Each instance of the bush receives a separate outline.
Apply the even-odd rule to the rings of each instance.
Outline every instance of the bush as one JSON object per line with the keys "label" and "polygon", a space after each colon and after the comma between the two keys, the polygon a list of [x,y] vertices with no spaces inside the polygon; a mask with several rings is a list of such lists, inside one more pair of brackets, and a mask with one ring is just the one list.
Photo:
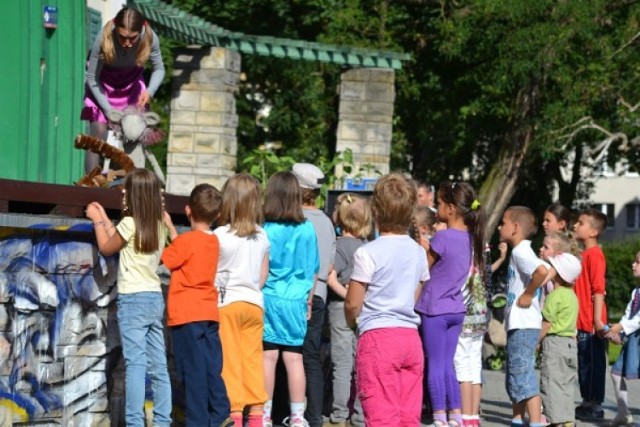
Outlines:
{"label": "bush", "polygon": [[605,255],[607,264],[606,277],[606,288],[607,292],[605,300],[607,305],[609,321],[613,323],[619,321],[623,314],[630,299],[631,292],[638,283],[638,280],[633,277],[631,265],[635,258],[636,254],[640,249],[640,241],[636,239],[625,239],[616,241],[603,243],[602,248]]}

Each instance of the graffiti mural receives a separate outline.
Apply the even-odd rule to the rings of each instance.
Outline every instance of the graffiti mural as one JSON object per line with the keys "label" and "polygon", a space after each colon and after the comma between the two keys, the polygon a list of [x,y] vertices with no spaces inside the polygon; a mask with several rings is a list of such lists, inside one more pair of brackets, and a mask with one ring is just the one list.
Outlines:
{"label": "graffiti mural", "polygon": [[120,359],[120,351],[115,311],[117,256],[105,257],[99,255],[93,242],[92,225],[82,224],[61,228],[44,224],[21,228],[0,226],[0,426],[39,423],[72,426],[119,425],[110,421],[109,402],[122,397],[121,381],[112,380]]}

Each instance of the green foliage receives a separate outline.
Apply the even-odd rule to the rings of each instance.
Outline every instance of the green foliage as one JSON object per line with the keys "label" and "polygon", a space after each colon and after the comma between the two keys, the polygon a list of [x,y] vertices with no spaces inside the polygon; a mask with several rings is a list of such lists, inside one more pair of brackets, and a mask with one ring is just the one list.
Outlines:
{"label": "green foliage", "polygon": [[633,277],[631,265],[640,249],[640,242],[636,239],[627,239],[619,241],[603,243],[602,248],[605,254],[607,264],[606,281],[606,302],[610,321],[617,322],[624,313],[626,306],[630,299],[631,292],[634,287],[638,285],[638,281]]}

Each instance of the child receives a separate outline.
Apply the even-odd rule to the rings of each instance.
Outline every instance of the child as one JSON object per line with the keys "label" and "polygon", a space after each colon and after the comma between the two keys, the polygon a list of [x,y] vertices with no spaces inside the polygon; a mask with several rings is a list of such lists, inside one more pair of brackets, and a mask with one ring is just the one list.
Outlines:
{"label": "child", "polygon": [[418,205],[414,208],[413,219],[410,234],[417,242],[427,250],[429,249],[429,242],[436,232],[436,228],[438,223],[435,212],[429,207],[422,205]]}
{"label": "child", "polygon": [[[617,404],[617,414],[609,425],[613,427],[633,425],[634,421],[628,407],[626,381],[640,378],[640,287],[636,286],[631,294],[631,298],[626,308],[624,315],[619,323],[612,325],[606,336],[618,343],[624,342],[622,349],[618,358],[611,369],[611,377],[613,381]],[[638,252],[632,265],[633,274],[634,278],[640,278],[640,252]]]}
{"label": "child", "polygon": [[[330,419],[332,423],[342,427],[346,427],[350,416],[349,403],[351,398],[352,378],[354,367],[354,359],[357,341],[356,336],[346,322],[344,307],[344,302],[353,268],[353,256],[356,250],[365,243],[371,230],[371,217],[369,204],[365,199],[350,193],[343,193],[339,198],[341,199],[337,213],[337,224],[342,230],[342,236],[337,240],[334,268],[330,275],[327,283],[333,292],[329,297],[328,311],[330,327],[331,357],[333,368],[333,404]],[[352,426],[363,426],[361,401],[356,396],[354,400],[354,413],[351,419]]]}
{"label": "child", "polygon": [[310,427],[322,427],[323,419],[322,415],[324,391],[324,382],[322,366],[320,358],[322,330],[325,318],[325,304],[327,296],[327,277],[332,267],[336,249],[336,238],[333,225],[331,221],[324,212],[316,207],[316,200],[319,195],[321,186],[325,179],[324,173],[317,167],[308,163],[295,163],[292,168],[292,172],[298,180],[302,195],[302,211],[304,216],[313,226],[317,238],[320,266],[317,276],[312,303],[311,317],[308,322],[306,336],[302,347],[306,381],[306,407],[305,416],[309,423]]}
{"label": "child", "polygon": [[423,281],[430,277],[424,250],[407,234],[417,197],[416,187],[400,174],[390,174],[380,178],[375,185],[371,203],[373,216],[380,233],[379,238],[360,247],[354,254],[354,267],[345,301],[345,313],[347,325],[352,328],[357,327],[359,335],[356,358],[357,386],[364,413],[365,426],[389,426],[418,427],[420,423],[424,358],[418,330],[420,319],[414,310],[415,300]]}
{"label": "child", "polygon": [[169,229],[172,242],[164,251],[161,262],[172,272],[167,301],[167,323],[171,333],[176,372],[184,385],[185,409],[185,422],[187,426],[227,425],[230,409],[225,384],[221,376],[223,357],[219,334],[218,292],[214,284],[220,249],[219,241],[210,229],[211,225],[218,217],[222,198],[220,192],[210,184],[199,184],[192,191],[184,211],[191,224],[191,231],[178,235],[169,215],[165,213],[165,222]]}
{"label": "child", "polygon": [[579,379],[582,402],[576,409],[576,418],[583,420],[604,418],[604,412],[601,405],[604,399],[605,389],[606,359],[606,340],[602,337],[606,335],[607,314],[604,299],[606,293],[605,284],[606,263],[603,251],[598,245],[598,239],[606,228],[607,222],[606,215],[594,209],[586,209],[580,213],[578,220],[574,227],[576,240],[583,245],[584,249],[582,253],[582,271],[576,282],[575,289],[580,306],[577,324],[578,334],[578,347]]}
{"label": "child", "polygon": [[310,317],[314,288],[319,267],[319,259],[316,235],[312,224],[304,218],[301,206],[301,191],[296,177],[290,172],[278,172],[269,179],[265,192],[264,214],[266,220],[264,227],[270,243],[269,274],[263,290],[265,310],[263,342],[264,354],[265,383],[268,399],[264,408],[263,422],[265,427],[272,427],[271,411],[277,361],[281,352],[287,373],[291,407],[290,427],[307,427],[309,423],[304,419],[306,382],[302,357],[302,347],[307,328],[307,321]]}
{"label": "child", "polygon": [[124,181],[122,221],[114,228],[101,205],[95,201],[87,206],[86,215],[94,224],[98,247],[101,253],[108,256],[120,251],[117,285],[118,289],[117,315],[125,367],[125,386],[126,398],[125,417],[127,426],[141,427],[146,424],[143,410],[145,398],[145,372],[150,374],[153,391],[153,424],[159,426],[171,426],[171,387],[167,366],[163,327],[164,301],[160,286],[161,282],[156,272],[166,238],[166,230],[163,225],[163,200],[160,184],[156,176],[146,169],[134,169],[127,174]]}
{"label": "child", "polygon": [[542,345],[541,360],[541,394],[546,417],[550,421],[552,426],[569,427],[574,424],[573,397],[577,375],[576,321],[578,314],[578,301],[572,287],[581,270],[580,260],[572,254],[564,252],[547,258],[551,266],[549,273],[556,289],[548,296],[542,312],[543,320],[539,341]]}
{"label": "child", "polygon": [[220,256],[216,278],[216,283],[220,293],[219,303],[220,319],[220,336],[223,348],[223,362],[222,375],[226,384],[231,407],[231,415],[236,427],[243,427],[243,410],[248,406],[248,427],[262,427],[263,406],[267,399],[264,382],[262,337],[264,330],[264,304],[261,289],[264,285],[269,271],[269,241],[265,232],[258,224],[262,222],[261,191],[259,182],[250,175],[242,173],[229,178],[223,188],[223,198],[220,221],[221,226],[214,231],[220,242]]}
{"label": "child", "polygon": [[537,257],[531,248],[531,241],[527,239],[536,234],[537,228],[535,215],[528,207],[512,206],[505,211],[499,228],[500,240],[513,248],[511,254],[508,271],[508,289],[506,319],[507,337],[507,391],[512,403],[513,417],[511,427],[519,427],[523,425],[525,412],[529,413],[530,427],[541,427],[541,400],[538,381],[535,371],[535,355],[542,319],[539,301],[539,288],[545,279],[548,271],[542,260]]}
{"label": "child", "polygon": [[446,223],[448,229],[437,232],[431,241],[427,256],[431,274],[430,279],[426,282],[415,308],[421,316],[421,327],[424,344],[424,349],[428,364],[428,388],[433,411],[434,427],[447,425],[447,410],[450,416],[450,425],[462,426],[460,391],[454,365],[454,358],[466,310],[461,291],[468,277],[472,265],[477,265],[483,277],[485,269],[483,253],[484,249],[483,236],[484,215],[474,190],[469,184],[462,182],[446,182],[440,185],[437,194],[437,212],[439,221]]}
{"label": "child", "polygon": [[[549,231],[543,240],[542,245],[539,250],[539,255],[541,259],[548,262],[548,259],[561,253],[572,253],[572,246],[570,239],[565,233],[558,231]],[[555,283],[551,280],[550,280],[543,285],[540,303],[541,308],[544,307],[544,302],[546,298],[555,288]]]}
{"label": "child", "polygon": [[569,232],[571,229],[570,225],[571,217],[571,213],[569,209],[558,203],[553,203],[547,207],[544,213],[542,225],[545,234],[548,234],[553,231],[557,231],[565,233]]}

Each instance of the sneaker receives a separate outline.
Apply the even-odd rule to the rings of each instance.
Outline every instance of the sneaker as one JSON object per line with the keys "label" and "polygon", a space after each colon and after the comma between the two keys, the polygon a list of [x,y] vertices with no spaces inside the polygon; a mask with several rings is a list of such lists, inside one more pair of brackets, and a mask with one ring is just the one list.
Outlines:
{"label": "sneaker", "polygon": [[448,422],[448,426],[451,427],[463,427],[461,426],[460,426],[458,422],[454,420],[449,420]]}
{"label": "sneaker", "polygon": [[288,417],[283,420],[283,425],[289,427],[310,427],[306,419],[297,417],[295,418],[290,418]]}
{"label": "sneaker", "polygon": [[633,418],[631,414],[624,416],[618,414],[614,418],[608,425],[610,427],[630,426],[633,425]]}
{"label": "sneaker", "polygon": [[580,406],[576,408],[576,413],[575,415],[577,419],[582,421],[593,420],[602,420],[604,417],[604,410],[595,410],[590,407],[584,407]]}
{"label": "sneaker", "polygon": [[273,423],[271,418],[269,417],[267,418],[263,418],[263,427],[273,427]]}
{"label": "sneaker", "polygon": [[450,424],[446,424],[439,420],[434,420],[432,424],[427,425],[427,427],[446,427],[450,426]]}

